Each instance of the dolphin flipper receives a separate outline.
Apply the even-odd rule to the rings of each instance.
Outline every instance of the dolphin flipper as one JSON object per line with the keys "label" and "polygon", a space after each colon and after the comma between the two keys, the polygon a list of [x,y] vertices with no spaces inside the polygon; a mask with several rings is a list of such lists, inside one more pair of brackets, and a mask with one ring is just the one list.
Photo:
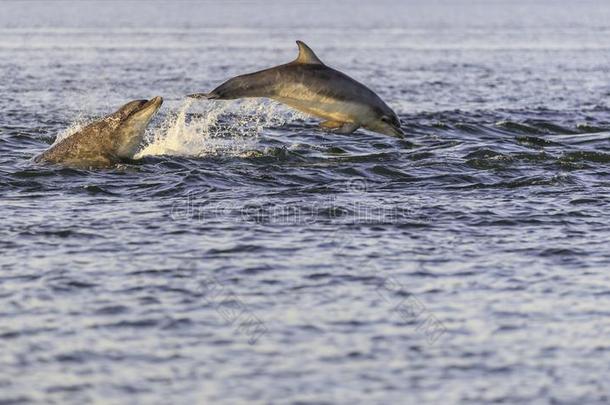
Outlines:
{"label": "dolphin flipper", "polygon": [[334,133],[341,134],[350,134],[357,130],[360,126],[360,124],[354,123],[344,123],[343,125],[338,128],[333,130]]}
{"label": "dolphin flipper", "polygon": [[329,121],[324,121],[319,124],[320,127],[325,129],[334,130],[342,127],[345,123],[337,121],[327,120]]}
{"label": "dolphin flipper", "polygon": [[337,121],[327,120],[329,121],[324,121],[319,124],[320,127],[325,129],[330,130],[335,133],[342,134],[351,134],[360,127],[360,124],[352,123],[348,123]]}

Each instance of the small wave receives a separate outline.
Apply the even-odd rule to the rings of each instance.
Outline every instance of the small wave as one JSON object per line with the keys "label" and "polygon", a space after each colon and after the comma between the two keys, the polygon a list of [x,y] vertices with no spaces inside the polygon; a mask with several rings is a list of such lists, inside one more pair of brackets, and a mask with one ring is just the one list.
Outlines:
{"label": "small wave", "polygon": [[547,139],[541,137],[531,136],[517,136],[516,139],[518,143],[524,146],[530,147],[538,149],[549,146],[560,145],[556,143]]}
{"label": "small wave", "polygon": [[504,121],[500,121],[496,123],[496,127],[504,129],[514,133],[527,134],[542,135],[546,133],[546,131],[537,128],[533,126],[527,125],[523,123],[516,122],[505,120]]}
{"label": "small wave", "polygon": [[610,154],[594,151],[577,151],[573,152],[568,152],[564,153],[560,160],[568,162],[580,162],[605,163],[610,163]]}

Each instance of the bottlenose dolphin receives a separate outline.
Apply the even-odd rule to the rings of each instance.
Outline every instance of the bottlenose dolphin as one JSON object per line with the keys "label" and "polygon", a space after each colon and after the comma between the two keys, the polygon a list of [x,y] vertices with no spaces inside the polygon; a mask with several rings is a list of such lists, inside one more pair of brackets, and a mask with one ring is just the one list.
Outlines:
{"label": "bottlenose dolphin", "polygon": [[297,41],[299,52],[298,57],[292,62],[249,74],[241,75],[228,80],[209,93],[199,93],[188,96],[195,98],[218,99],[224,100],[251,97],[264,97],[276,100],[298,110],[325,120],[319,126],[340,133],[350,133],[361,127],[379,133],[399,137],[403,136],[400,122],[394,111],[369,88],[346,75],[325,65],[305,43]]}
{"label": "bottlenose dolphin", "polygon": [[64,139],[36,157],[33,161],[60,164],[78,167],[108,167],[125,160],[132,159],[142,141],[146,127],[163,102],[162,98],[158,96],[150,100],[135,100],[124,105],[115,112],[103,118],[88,125],[82,129]]}

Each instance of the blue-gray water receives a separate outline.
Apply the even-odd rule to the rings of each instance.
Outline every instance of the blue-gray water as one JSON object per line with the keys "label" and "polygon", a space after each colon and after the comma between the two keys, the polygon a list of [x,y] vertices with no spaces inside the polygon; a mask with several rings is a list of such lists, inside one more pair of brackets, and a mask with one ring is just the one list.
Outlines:
{"label": "blue-gray water", "polygon": [[[0,403],[434,403],[605,403],[609,402],[610,348],[610,3],[602,1],[489,1],[259,2],[0,2]],[[332,135],[316,130],[315,121],[271,103],[185,103],[184,94],[209,90],[233,75],[291,61],[296,55],[295,39],[305,40],[323,61],[371,87],[398,112],[407,136],[404,141],[359,130],[351,135]],[[151,127],[141,161],[111,170],[88,171],[35,165],[29,160],[61,135],[134,99],[161,95],[167,100]]]}

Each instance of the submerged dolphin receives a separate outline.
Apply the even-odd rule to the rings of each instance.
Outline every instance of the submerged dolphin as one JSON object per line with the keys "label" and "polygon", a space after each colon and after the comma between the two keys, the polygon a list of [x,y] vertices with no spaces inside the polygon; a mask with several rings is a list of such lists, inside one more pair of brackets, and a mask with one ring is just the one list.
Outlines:
{"label": "submerged dolphin", "polygon": [[98,121],[94,122],[77,132],[62,140],[35,158],[35,162],[54,163],[78,167],[108,167],[125,160],[133,158],[143,138],[146,127],[161,105],[164,100],[160,97],[156,97],[150,100],[135,100],[124,105],[115,112]]}
{"label": "submerged dolphin", "polygon": [[325,65],[304,42],[298,41],[299,55],[294,61],[264,70],[235,77],[225,82],[209,93],[193,94],[189,97],[213,99],[233,99],[249,97],[264,97],[274,99],[298,110],[324,119],[320,126],[341,133],[350,133],[361,127],[380,133],[399,137],[403,135],[400,122],[394,111],[370,89],[346,75]]}

